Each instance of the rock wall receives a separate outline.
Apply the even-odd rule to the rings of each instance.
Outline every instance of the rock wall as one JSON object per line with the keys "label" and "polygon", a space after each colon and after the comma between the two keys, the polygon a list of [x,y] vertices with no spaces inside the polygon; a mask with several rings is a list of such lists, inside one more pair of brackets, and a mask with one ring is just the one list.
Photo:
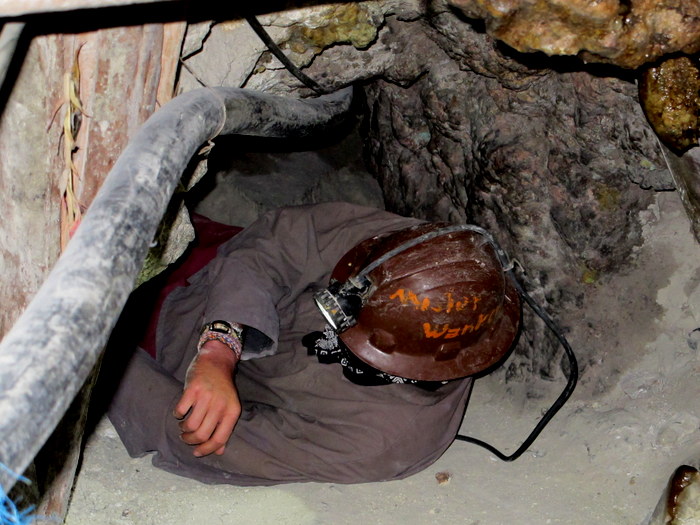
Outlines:
{"label": "rock wall", "polygon": [[[368,142],[370,165],[384,189],[387,206],[400,212],[428,218],[475,222],[495,231],[507,251],[525,267],[523,278],[537,297],[559,316],[566,327],[577,321],[566,317],[580,311],[591,288],[604,285],[628,266],[635,249],[640,243],[641,226],[637,213],[651,204],[654,190],[673,188],[657,142],[637,102],[635,83],[627,79],[602,75],[598,71],[565,70],[566,63],[559,63],[560,70],[544,69],[527,57],[501,54],[497,46],[446,11],[423,22],[393,30],[394,38],[416,39],[415,31],[427,35],[422,54],[413,57],[423,63],[425,72],[407,87],[380,80],[366,88],[369,115]],[[551,338],[540,329],[529,333],[519,351],[528,358],[512,365],[511,374],[523,367],[547,376],[558,366]],[[589,347],[582,353],[583,361],[608,349]],[[537,325],[527,313],[525,325]],[[464,53],[463,49],[479,49],[478,54]]]}
{"label": "rock wall", "polygon": [[[586,338],[579,308],[596,289],[615,279],[633,260],[640,237],[639,212],[647,208],[656,190],[671,190],[678,181],[669,175],[656,139],[639,106],[634,71],[616,66],[635,67],[622,47],[599,52],[581,39],[569,50],[534,45],[518,46],[523,50],[578,54],[615,65],[590,65],[577,58],[520,53],[494,37],[515,45],[501,34],[506,23],[522,26],[530,7],[556,12],[543,36],[554,35],[564,19],[587,20],[612,30],[626,28],[614,42],[644,52],[652,59],[672,51],[696,52],[697,10],[692,3],[667,2],[657,6],[643,0],[619,3],[601,2],[599,13],[590,13],[586,3],[456,1],[378,0],[294,8],[258,16],[283,51],[328,91],[354,83],[363,98],[365,150],[368,166],[383,188],[388,209],[429,219],[476,222],[491,229],[525,269],[524,282],[559,316],[564,326]],[[7,211],[3,266],[11,277],[4,282],[5,296],[14,298],[0,322],[0,333],[8,328],[57,255],[54,232],[57,214],[56,179],[16,178],[30,166],[42,166],[40,173],[61,171],[60,127],[51,117],[64,96],[60,81],[49,83],[50,95],[41,100],[10,98],[3,119],[2,147],[13,153],[5,164],[4,185],[13,197]],[[238,15],[227,19],[189,24],[183,45],[179,92],[205,85],[230,85],[306,97],[312,92],[288,73]],[[83,206],[88,202],[113,158],[117,142],[104,140],[122,132],[112,115],[100,119],[100,111],[119,111],[117,98],[95,111],[105,86],[86,74],[82,83],[97,94],[85,97],[88,112],[77,140],[91,140],[91,149],[81,144],[75,152],[76,165],[89,174],[82,180]],[[113,55],[105,65],[118,77],[125,71],[156,71],[158,53],[169,64],[180,49],[179,23],[169,46],[140,46],[139,39],[119,41],[122,50],[134,44],[143,54]],[[39,77],[61,79],[74,60],[75,49],[55,60],[55,50],[42,56],[32,48],[21,83],[39,71]],[[541,328],[524,337],[523,355],[543,346],[551,348],[529,368],[552,374],[555,351]],[[140,106],[124,117],[126,130],[154,108],[129,87],[130,75],[126,75],[126,97]],[[697,163],[693,163],[685,201],[697,208]],[[39,126],[11,129],[27,112],[44,115]],[[39,222],[41,233],[25,217],[31,207],[49,218]],[[83,66],[99,64],[86,45],[80,54]],[[583,363],[606,351],[602,345],[584,350]],[[160,25],[146,25],[138,30],[159,40]],[[156,74],[136,75],[154,91]],[[689,103],[690,117],[697,117],[697,90]],[[30,163],[35,151],[56,152]],[[680,15],[682,25],[670,27],[669,21]],[[88,150],[103,152],[86,162]],[[665,114],[655,106],[646,113]],[[126,29],[112,28],[111,33],[120,34]]]}
{"label": "rock wall", "polygon": [[[398,213],[432,219],[477,223],[490,229],[522,268],[521,276],[527,287],[558,319],[573,340],[584,368],[619,344],[614,333],[602,340],[591,336],[603,329],[586,312],[586,304],[634,263],[634,256],[641,241],[640,213],[652,203],[655,191],[674,190],[659,144],[640,107],[634,73],[614,66],[588,65],[575,58],[520,53],[490,37],[479,22],[465,18],[460,11],[443,2],[362,2],[315,8],[313,16],[303,9],[258,17],[274,39],[304,72],[328,90],[351,84],[362,86],[365,148],[368,167],[383,188],[387,208]],[[204,84],[227,84],[298,96],[312,94],[271,56],[243,20],[193,27],[187,48],[192,50],[181,81],[181,90]],[[527,310],[524,319],[527,327],[507,375],[521,378],[534,372],[547,378],[556,375],[560,366],[555,340]],[[655,315],[652,307],[642,317]],[[604,329],[615,330],[613,322]]]}

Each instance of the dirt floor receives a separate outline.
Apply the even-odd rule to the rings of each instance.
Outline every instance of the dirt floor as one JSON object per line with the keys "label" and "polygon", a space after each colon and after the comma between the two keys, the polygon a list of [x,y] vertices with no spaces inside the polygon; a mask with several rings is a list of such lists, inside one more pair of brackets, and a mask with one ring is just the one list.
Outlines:
{"label": "dirt floor", "polygon": [[[653,207],[643,212],[645,243],[639,250],[634,268],[611,286],[593,290],[583,308],[623,340],[611,359],[592,366],[567,405],[557,415],[533,446],[515,463],[504,463],[477,446],[457,441],[434,466],[404,481],[351,485],[312,483],[259,488],[209,486],[160,471],[150,466],[150,458],[130,459],[109,422],[104,419],[89,440],[66,522],[70,525],[248,524],[303,525],[464,523],[473,525],[540,524],[592,525],[646,525],[673,471],[680,463],[700,461],[700,383],[696,378],[700,368],[700,248],[691,234],[677,193],[661,193]],[[550,399],[529,399],[497,373],[477,381],[461,432],[488,440],[501,449],[512,451],[531,429],[541,412],[563,387],[563,380],[546,385]],[[618,381],[602,395],[593,381],[614,373]],[[657,314],[649,326],[639,326],[651,302]],[[299,189],[299,199],[307,198],[313,191]],[[323,185],[322,175],[308,184]],[[604,323],[612,316],[616,316],[616,323]],[[362,193],[358,200],[373,199]]]}

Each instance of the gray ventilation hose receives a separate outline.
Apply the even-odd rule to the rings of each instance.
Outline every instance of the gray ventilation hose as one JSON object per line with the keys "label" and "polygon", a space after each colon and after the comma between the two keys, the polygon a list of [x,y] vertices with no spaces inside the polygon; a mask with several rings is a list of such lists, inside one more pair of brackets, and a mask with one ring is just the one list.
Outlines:
{"label": "gray ventilation hose", "polygon": [[[233,88],[202,88],[178,96],[150,117],[130,142],[108,175],[71,241],[31,303],[0,344],[0,462],[19,475],[24,471],[56,426],[97,361],[131,291],[166,207],[187,164],[203,144],[220,134],[240,134],[271,137],[300,137],[336,124],[346,116],[352,100],[352,88],[314,99],[298,100]],[[0,482],[6,493],[17,480],[0,467]]]}

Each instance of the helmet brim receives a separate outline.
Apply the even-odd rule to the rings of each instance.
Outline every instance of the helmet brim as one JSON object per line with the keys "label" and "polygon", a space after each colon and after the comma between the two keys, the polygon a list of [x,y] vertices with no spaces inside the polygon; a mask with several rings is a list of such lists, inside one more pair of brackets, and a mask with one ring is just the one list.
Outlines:
{"label": "helmet brim", "polygon": [[386,351],[373,344],[371,329],[361,323],[342,332],[339,336],[348,348],[359,358],[371,366],[389,374],[409,379],[428,381],[444,381],[476,375],[491,368],[504,359],[513,347],[518,334],[521,318],[521,303],[517,290],[508,276],[505,276],[505,290],[500,319],[488,327],[478,340],[467,347],[461,348],[448,359],[441,359],[433,354],[425,353],[420,355]]}

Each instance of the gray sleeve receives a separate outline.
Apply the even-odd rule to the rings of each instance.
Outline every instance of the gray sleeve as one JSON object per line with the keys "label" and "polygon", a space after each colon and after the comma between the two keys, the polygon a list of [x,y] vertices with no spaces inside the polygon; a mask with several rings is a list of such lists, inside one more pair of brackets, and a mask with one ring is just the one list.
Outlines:
{"label": "gray sleeve", "polygon": [[419,221],[398,216],[381,210],[343,203],[328,203],[279,209],[265,214],[247,228],[220,247],[216,258],[190,280],[192,284],[206,289],[206,302],[202,321],[223,320],[240,323],[248,327],[243,355],[244,359],[272,354],[276,351],[280,330],[280,312],[290,309],[301,293],[311,286],[325,286],[333,268],[342,255],[357,243],[378,233],[406,227]]}

